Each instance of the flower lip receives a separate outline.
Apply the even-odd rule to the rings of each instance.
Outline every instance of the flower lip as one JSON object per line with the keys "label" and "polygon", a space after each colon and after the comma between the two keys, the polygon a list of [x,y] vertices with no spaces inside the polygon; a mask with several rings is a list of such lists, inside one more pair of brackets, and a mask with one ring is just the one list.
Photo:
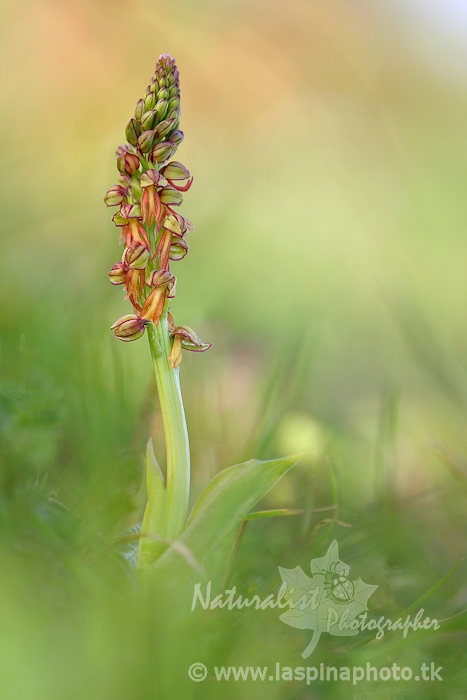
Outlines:
{"label": "flower lip", "polygon": [[212,343],[204,343],[199,337],[193,329],[186,325],[182,325],[175,328],[171,334],[173,338],[178,337],[181,341],[182,347],[185,349],[196,352],[203,352],[209,349],[212,345]]}

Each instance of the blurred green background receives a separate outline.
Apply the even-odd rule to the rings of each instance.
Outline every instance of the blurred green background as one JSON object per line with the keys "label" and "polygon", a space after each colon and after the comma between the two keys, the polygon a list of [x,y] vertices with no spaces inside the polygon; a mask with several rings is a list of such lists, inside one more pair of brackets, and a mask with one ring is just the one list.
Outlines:
{"label": "blurred green background", "polygon": [[[465,8],[459,0],[346,0],[270,2],[265,0],[131,1],[5,0],[1,11],[2,227],[0,410],[0,628],[2,697],[16,700],[188,698],[462,698],[467,690],[465,616],[454,617],[437,632],[392,636],[372,645],[369,638],[323,639],[309,663],[343,665],[437,662],[445,679],[442,684],[324,684],[228,682],[189,683],[186,670],[195,660],[211,665],[300,665],[307,634],[279,623],[275,612],[190,616],[188,600],[171,608],[158,588],[142,589],[111,540],[141,519],[144,445],[151,434],[163,462],[164,445],[146,342],[117,343],[108,326],[130,308],[106,277],[119,255],[118,233],[101,198],[116,179],[114,150],[124,139],[124,128],[161,52],[176,56],[181,74],[183,144],[177,155],[196,178],[181,211],[196,224],[187,259],[175,265],[179,291],[172,307],[176,323],[190,325],[214,346],[207,354],[183,357],[182,380],[193,455],[193,497],[217,471],[248,457],[269,458],[303,450],[303,460],[267,498],[263,506],[303,508],[304,515],[250,524],[234,562],[232,582],[241,590],[267,594],[280,586],[277,566],[305,568],[337,537],[342,557],[363,580],[379,586],[369,610],[394,618],[440,581],[465,554],[467,468],[466,187]],[[431,618],[446,619],[467,608],[464,564],[422,604]]]}

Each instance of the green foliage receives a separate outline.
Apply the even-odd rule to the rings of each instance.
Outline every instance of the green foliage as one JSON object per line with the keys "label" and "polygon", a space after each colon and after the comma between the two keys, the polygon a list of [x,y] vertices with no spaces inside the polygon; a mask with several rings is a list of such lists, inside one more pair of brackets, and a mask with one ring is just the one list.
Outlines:
{"label": "green foliage", "polygon": [[295,456],[262,462],[254,460],[225,469],[212,479],[198,498],[190,515],[186,529],[177,542],[177,549],[171,548],[159,559],[155,567],[158,571],[162,569],[167,576],[176,576],[179,562],[183,562],[189,566],[197,566],[198,572],[203,565],[209,573],[209,557],[219,546],[227,535],[232,533],[248,515],[250,511],[278,482],[294,465],[299,457]]}

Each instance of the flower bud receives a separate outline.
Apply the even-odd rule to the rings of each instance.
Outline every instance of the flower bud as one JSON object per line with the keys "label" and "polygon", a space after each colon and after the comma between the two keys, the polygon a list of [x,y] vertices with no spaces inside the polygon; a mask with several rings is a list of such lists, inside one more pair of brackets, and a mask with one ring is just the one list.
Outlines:
{"label": "flower bud", "polygon": [[133,175],[140,167],[140,161],[137,155],[126,152],[124,155],[119,156],[117,160],[117,167],[120,172],[129,176]]}
{"label": "flower bud", "polygon": [[184,258],[188,252],[189,248],[188,244],[183,238],[179,238],[175,237],[172,241],[170,248],[170,260],[174,261],[178,261]]}
{"label": "flower bud", "polygon": [[142,116],[145,111],[145,104],[143,99],[139,99],[135,107],[135,118],[137,122],[140,122]]}
{"label": "flower bud", "polygon": [[122,262],[132,269],[140,270],[146,268],[150,255],[150,250],[145,246],[141,244],[138,244],[133,246],[126,248],[123,255]]}
{"label": "flower bud", "polygon": [[179,95],[176,95],[169,100],[168,107],[168,111],[177,110],[178,112],[180,104],[180,99]]}
{"label": "flower bud", "polygon": [[156,101],[156,97],[154,93],[155,92],[149,92],[149,93],[145,98],[144,103],[145,107],[145,111],[149,111],[154,109]]}
{"label": "flower bud", "polygon": [[126,201],[128,192],[125,188],[120,185],[113,185],[107,192],[104,198],[105,204],[109,207],[118,205]]}
{"label": "flower bud", "polygon": [[176,109],[172,109],[168,114],[166,118],[168,120],[172,120],[173,122],[172,128],[174,129],[179,125],[180,111]]}
{"label": "flower bud", "polygon": [[157,113],[158,120],[162,120],[166,116],[168,109],[168,104],[167,99],[163,98],[164,99],[159,99],[155,106],[155,110]]}
{"label": "flower bud", "polygon": [[178,191],[172,187],[168,186],[163,188],[160,192],[160,199],[163,204],[172,205],[180,205],[183,201],[183,195]]}
{"label": "flower bud", "polygon": [[174,144],[178,145],[183,141],[184,137],[184,132],[183,132],[179,130],[174,130],[169,134],[168,139],[174,143]]}
{"label": "flower bud", "polygon": [[163,163],[171,157],[175,150],[176,146],[173,142],[169,141],[165,141],[157,144],[154,148],[151,154],[151,160],[155,163]]}
{"label": "flower bud", "polygon": [[137,144],[138,138],[141,133],[141,127],[139,123],[136,119],[132,118],[127,125],[125,133],[127,140],[131,145],[136,146]]}
{"label": "flower bud", "polygon": [[111,269],[108,274],[110,281],[113,285],[120,285],[124,284],[126,276],[127,271],[125,265],[121,262],[117,262]]}
{"label": "flower bud", "polygon": [[168,134],[175,126],[175,119],[165,119],[158,124],[155,129],[155,137],[158,139],[162,138]]}
{"label": "flower bud", "polygon": [[141,119],[141,126],[144,131],[153,129],[158,117],[158,113],[156,109],[154,109],[144,113]]}
{"label": "flower bud", "polygon": [[114,332],[115,337],[125,342],[133,341],[141,337],[144,333],[145,327],[148,324],[146,320],[133,314],[129,314],[118,319],[111,327]]}
{"label": "flower bud", "polygon": [[139,136],[138,141],[138,146],[143,153],[148,153],[151,151],[155,137],[155,131],[146,130]]}

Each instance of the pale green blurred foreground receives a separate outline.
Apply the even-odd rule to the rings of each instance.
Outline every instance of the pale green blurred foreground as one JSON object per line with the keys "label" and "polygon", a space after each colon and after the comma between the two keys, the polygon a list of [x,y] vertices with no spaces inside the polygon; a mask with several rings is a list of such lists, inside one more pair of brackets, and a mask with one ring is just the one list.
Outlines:
{"label": "pale green blurred foreground", "polygon": [[[365,646],[329,638],[320,643],[312,664],[416,664],[432,660],[446,668],[442,687],[321,685],[189,682],[185,671],[195,660],[211,665],[299,665],[305,634],[282,625],[275,614],[190,616],[190,585],[167,582],[174,592],[141,589],[110,540],[140,520],[144,494],[141,488],[144,445],[151,434],[161,462],[164,449],[146,339],[125,346],[114,340],[108,326],[130,308],[107,279],[107,271],[119,257],[118,234],[101,199],[116,179],[113,152],[124,139],[124,126],[160,52],[175,54],[181,71],[183,144],[179,157],[196,177],[182,210],[196,225],[188,256],[178,267],[177,322],[192,325],[214,346],[206,355],[183,358],[182,383],[192,444],[195,495],[218,470],[250,456],[264,459],[303,450],[304,459],[266,500],[265,506],[305,509],[304,516],[250,523],[233,567],[232,582],[244,592],[278,590],[278,566],[304,568],[337,537],[345,560],[366,581],[380,585],[371,611],[395,617],[431,588],[465,555],[467,352],[465,248],[466,120],[462,39],[452,5],[370,2],[181,2],[7,2],[2,13],[2,215],[0,456],[2,460],[0,503],[1,568],[1,697],[27,700],[172,698],[178,686],[181,697],[272,698],[389,698],[392,691],[411,697],[460,698],[465,690],[465,618],[460,616],[432,636],[395,637]],[[464,565],[423,604],[431,617],[448,618],[467,607]],[[220,581],[225,563],[221,555],[213,567]],[[337,503],[339,511],[311,512]],[[316,525],[330,517],[343,524]]]}

